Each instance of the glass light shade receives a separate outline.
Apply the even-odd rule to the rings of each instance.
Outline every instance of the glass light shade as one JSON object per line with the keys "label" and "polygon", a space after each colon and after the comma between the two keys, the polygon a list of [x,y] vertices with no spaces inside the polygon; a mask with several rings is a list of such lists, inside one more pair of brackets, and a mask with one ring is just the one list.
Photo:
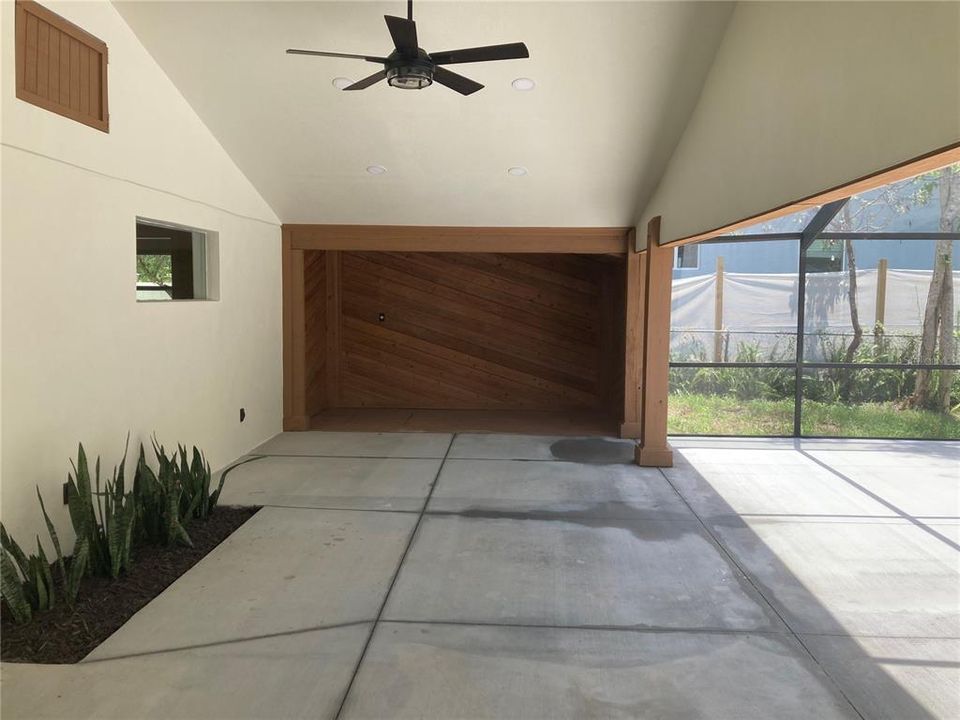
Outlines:
{"label": "glass light shade", "polygon": [[400,66],[388,70],[387,79],[389,85],[402,89],[422,89],[432,84],[432,75],[429,68],[420,66]]}

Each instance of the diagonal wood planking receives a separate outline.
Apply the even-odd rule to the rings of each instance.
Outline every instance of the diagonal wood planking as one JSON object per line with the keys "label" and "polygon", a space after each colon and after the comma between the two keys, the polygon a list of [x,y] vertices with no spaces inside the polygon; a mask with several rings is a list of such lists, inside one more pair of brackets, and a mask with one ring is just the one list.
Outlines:
{"label": "diagonal wood planking", "polygon": [[468,253],[382,252],[340,252],[339,377],[334,380],[338,398],[324,397],[321,389],[326,372],[322,335],[330,331],[324,304],[324,260],[320,252],[306,252],[307,351],[309,412],[316,412],[321,406],[340,407],[472,409],[617,409],[617,381],[606,372],[617,349],[617,312],[605,312],[604,303],[616,302],[603,287],[623,283],[622,260],[602,256]]}

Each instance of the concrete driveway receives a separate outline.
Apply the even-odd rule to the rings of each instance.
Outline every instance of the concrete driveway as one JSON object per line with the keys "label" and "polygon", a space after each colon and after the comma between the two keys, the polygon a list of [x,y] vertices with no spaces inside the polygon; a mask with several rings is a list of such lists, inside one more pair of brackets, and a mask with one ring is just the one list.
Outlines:
{"label": "concrete driveway", "polygon": [[949,443],[690,439],[675,441],[677,466],[664,471],[631,466],[632,446],[621,441],[496,435],[296,433],[278,435],[253,452],[258,457],[229,471],[223,503],[264,505],[254,518],[128,622],[83,662],[74,666],[2,666],[2,714],[7,718],[625,718],[688,719],[886,718],[899,719],[960,718],[960,445]]}

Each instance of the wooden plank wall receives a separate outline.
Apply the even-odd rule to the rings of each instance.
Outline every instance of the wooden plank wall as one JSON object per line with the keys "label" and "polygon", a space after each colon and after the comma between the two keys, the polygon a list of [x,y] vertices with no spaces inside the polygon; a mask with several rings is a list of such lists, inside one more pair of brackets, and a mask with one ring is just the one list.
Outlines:
{"label": "wooden plank wall", "polygon": [[[430,408],[439,409],[609,409],[612,415],[622,410],[623,286],[623,256],[593,255],[391,252],[338,252],[341,309],[336,354],[340,368],[335,382],[336,398],[326,397],[326,407]],[[314,251],[306,254],[308,386],[328,371],[329,361],[316,336],[327,314],[315,276],[326,276]],[[309,412],[315,413],[320,392],[310,393]],[[332,336],[329,319],[324,332]]]}
{"label": "wooden plank wall", "polygon": [[304,303],[305,351],[307,359],[305,384],[306,390],[306,410],[308,415],[314,415],[328,405],[326,389],[326,351],[325,353],[327,320],[325,311],[327,286],[326,277],[327,273],[326,252],[320,251],[304,251]]}

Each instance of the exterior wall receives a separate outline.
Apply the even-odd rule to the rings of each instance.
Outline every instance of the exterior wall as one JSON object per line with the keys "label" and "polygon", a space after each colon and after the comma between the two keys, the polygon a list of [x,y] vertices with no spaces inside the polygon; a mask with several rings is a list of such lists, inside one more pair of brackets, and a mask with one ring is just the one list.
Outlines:
{"label": "exterior wall", "polygon": [[694,235],[779,207],[957,142],[960,131],[960,3],[750,2],[737,5],[695,110],[651,201],[641,213],[640,228],[653,216],[662,215],[662,242]]}
{"label": "exterior wall", "polygon": [[[281,429],[280,229],[278,219],[167,78],[109,2],[48,2],[46,6],[105,41],[109,47],[109,135],[14,99],[14,4],[0,3],[2,46],[2,395],[0,455],[3,522],[23,542],[43,527],[34,487],[39,485],[61,533],[69,535],[65,509],[60,503],[61,487],[80,440],[91,456],[102,455],[107,473],[119,459],[128,430],[132,450],[154,432],[164,444],[195,443],[206,450],[212,466],[219,467]],[[219,236],[220,300],[147,304],[135,302],[135,220],[138,215],[215,231]],[[247,421],[239,424],[239,407],[247,409]]]}

